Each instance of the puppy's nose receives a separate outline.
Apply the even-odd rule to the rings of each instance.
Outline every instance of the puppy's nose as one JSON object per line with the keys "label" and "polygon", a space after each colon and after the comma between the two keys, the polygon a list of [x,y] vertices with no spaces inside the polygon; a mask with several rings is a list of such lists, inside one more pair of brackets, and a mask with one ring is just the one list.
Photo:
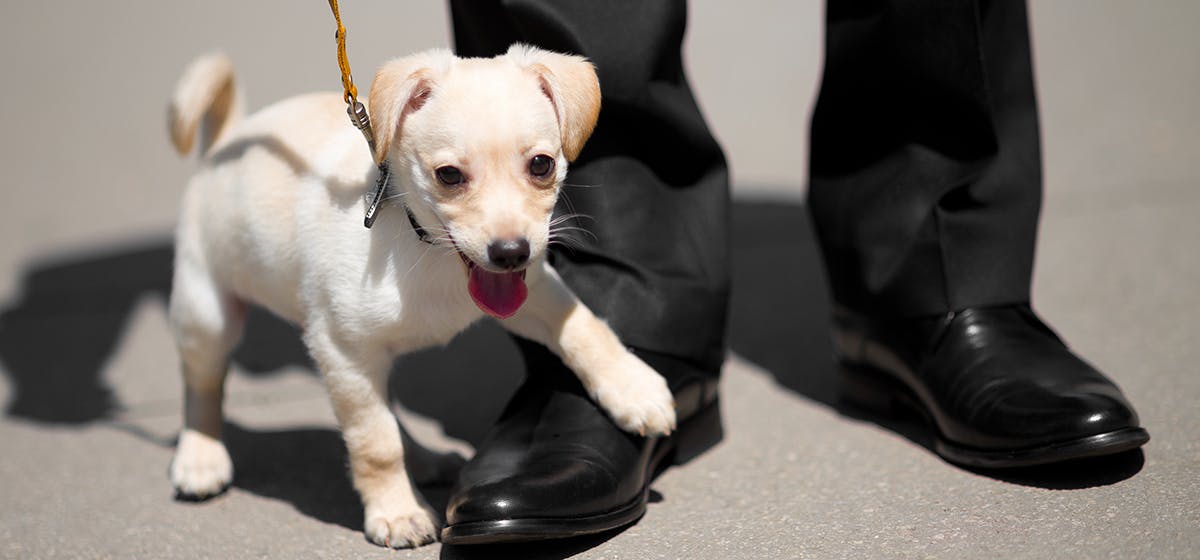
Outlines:
{"label": "puppy's nose", "polygon": [[526,263],[530,255],[530,246],[528,240],[522,237],[515,239],[493,241],[488,247],[488,257],[495,266],[508,269],[514,269]]}

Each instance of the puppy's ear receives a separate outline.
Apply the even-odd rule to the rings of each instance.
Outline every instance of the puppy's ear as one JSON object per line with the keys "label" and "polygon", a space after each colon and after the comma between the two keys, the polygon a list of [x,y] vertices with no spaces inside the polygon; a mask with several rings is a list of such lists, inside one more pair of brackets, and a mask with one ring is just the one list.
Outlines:
{"label": "puppy's ear", "polygon": [[368,106],[376,141],[375,162],[380,163],[386,159],[392,145],[401,133],[404,119],[424,105],[435,88],[437,76],[446,70],[456,58],[448,50],[436,49],[400,58],[394,59],[384,64],[376,73],[368,99]]}
{"label": "puppy's ear", "polygon": [[519,66],[526,68],[535,74],[544,93],[554,106],[562,137],[562,149],[568,160],[574,161],[595,127],[599,114],[601,99],[598,79],[594,66],[583,57],[556,53],[521,44],[513,44],[505,54]]}

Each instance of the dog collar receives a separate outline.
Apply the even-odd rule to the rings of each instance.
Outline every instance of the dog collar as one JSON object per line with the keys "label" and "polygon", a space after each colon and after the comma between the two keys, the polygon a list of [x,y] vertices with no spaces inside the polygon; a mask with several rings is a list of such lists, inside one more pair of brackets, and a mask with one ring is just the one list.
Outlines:
{"label": "dog collar", "polygon": [[427,230],[420,225],[410,208],[405,204],[401,204],[411,225],[419,240],[423,242],[431,245],[435,244]]}
{"label": "dog collar", "polygon": [[[369,229],[373,226],[385,194],[389,187],[391,175],[389,166],[385,162],[379,164],[379,176],[372,191],[368,194],[369,200],[364,219],[364,226]],[[411,226],[420,241],[429,244],[435,244],[429,233],[418,221],[408,205],[401,202],[403,208]]]}

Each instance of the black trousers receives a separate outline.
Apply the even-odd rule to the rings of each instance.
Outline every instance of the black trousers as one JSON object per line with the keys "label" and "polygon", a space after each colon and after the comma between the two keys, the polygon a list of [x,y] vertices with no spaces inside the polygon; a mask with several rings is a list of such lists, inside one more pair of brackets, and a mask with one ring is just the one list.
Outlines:
{"label": "black trousers", "polygon": [[[826,66],[812,122],[809,204],[837,303],[873,314],[927,314],[971,306],[1028,301],[1041,186],[1038,131],[1025,6],[1020,0],[831,1],[827,8]],[[579,222],[595,236],[578,235],[576,247],[552,253],[553,264],[588,306],[608,320],[627,345],[685,358],[715,373],[724,357],[729,285],[730,198],[725,160],[696,105],[683,70],[680,50],[686,19],[685,0],[450,0],[456,47],[461,56],[493,56],[517,41],[586,56],[597,65],[604,102],[596,132],[570,171],[560,211],[587,215]]]}

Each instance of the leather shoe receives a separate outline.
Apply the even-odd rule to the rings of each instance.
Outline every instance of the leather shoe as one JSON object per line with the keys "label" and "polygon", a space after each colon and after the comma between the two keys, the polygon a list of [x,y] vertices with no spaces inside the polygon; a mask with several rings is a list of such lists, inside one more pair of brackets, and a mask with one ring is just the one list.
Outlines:
{"label": "leather shoe", "polygon": [[841,308],[835,311],[834,344],[843,374],[842,395],[854,404],[878,409],[900,406],[920,412],[934,431],[934,451],[948,461],[968,466],[989,468],[1020,467],[1109,454],[1137,448],[1149,441],[1149,434],[1139,426],[1137,415],[1115,384],[1068,349],[1059,337],[1025,304],[970,308],[941,315],[899,319],[871,318]]}
{"label": "leather shoe", "polygon": [[644,515],[651,481],[663,466],[686,461],[718,442],[722,436],[715,375],[697,375],[686,363],[666,356],[635,351],[645,361],[666,377],[675,395],[678,429],[666,438],[646,438],[622,431],[589,399],[576,377],[545,349],[531,350],[528,343],[522,344],[530,377],[516,392],[487,438],[479,445],[475,456],[463,467],[447,504],[447,525],[440,534],[442,542],[454,545],[548,539],[596,533],[630,524]]}

